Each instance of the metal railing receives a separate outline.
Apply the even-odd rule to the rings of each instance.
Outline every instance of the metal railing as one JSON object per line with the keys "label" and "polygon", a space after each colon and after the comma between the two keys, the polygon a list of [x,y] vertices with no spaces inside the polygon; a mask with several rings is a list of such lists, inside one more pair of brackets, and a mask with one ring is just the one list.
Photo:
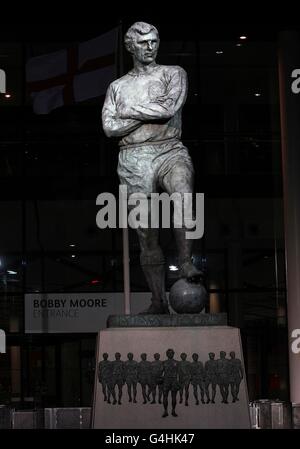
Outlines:
{"label": "metal railing", "polygon": [[[0,429],[5,429],[9,428],[18,429],[86,429],[91,428],[91,417],[92,407],[70,408],[50,408],[31,410],[16,410],[9,407],[0,405]],[[277,400],[260,399],[249,404],[251,424],[252,429],[284,429],[291,428],[300,429],[300,403],[296,404]]]}
{"label": "metal railing", "polygon": [[[278,400],[261,399],[250,403],[250,411],[251,427],[254,429],[285,429],[292,428],[292,409],[290,403]],[[300,411],[300,403],[299,405],[299,413]],[[300,412],[299,415],[300,418]],[[300,419],[299,422],[300,425]]]}

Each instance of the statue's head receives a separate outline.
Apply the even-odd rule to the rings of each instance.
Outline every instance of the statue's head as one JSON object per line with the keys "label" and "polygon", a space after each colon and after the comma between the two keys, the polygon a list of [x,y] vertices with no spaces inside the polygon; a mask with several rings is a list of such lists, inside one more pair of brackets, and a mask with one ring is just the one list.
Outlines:
{"label": "statue's head", "polygon": [[147,354],[146,353],[142,353],[141,355],[141,359],[144,361],[146,361],[147,357]]}
{"label": "statue's head", "polygon": [[214,360],[215,356],[215,353],[211,352],[210,351],[209,356],[210,360]]}
{"label": "statue's head", "polygon": [[160,358],[160,354],[159,353],[155,353],[154,355],[154,359],[157,360],[161,359]]}
{"label": "statue's head", "polygon": [[166,352],[167,357],[170,359],[171,359],[173,358],[175,353],[173,349],[168,349]]}
{"label": "statue's head", "polygon": [[226,352],[225,351],[221,351],[220,353],[220,357],[221,359],[225,359],[226,355]]}
{"label": "statue's head", "polygon": [[134,59],[145,65],[147,65],[155,61],[157,54],[159,46],[159,37],[158,30],[154,26],[144,22],[136,22],[130,27],[126,33],[124,38],[125,46],[128,52],[131,53]]}
{"label": "statue's head", "polygon": [[230,356],[233,360],[235,357],[235,352],[233,351],[230,352]]}
{"label": "statue's head", "polygon": [[116,360],[120,360],[121,356],[122,355],[118,352],[115,353],[115,358]]}
{"label": "statue's head", "polygon": [[187,357],[187,354],[185,353],[181,353],[180,356],[183,361],[185,361]]}
{"label": "statue's head", "polygon": [[133,353],[129,352],[127,355],[128,359],[129,360],[133,360]]}
{"label": "statue's head", "polygon": [[198,361],[198,357],[199,357],[197,353],[193,353],[192,355],[192,359],[195,361]]}
{"label": "statue's head", "polygon": [[108,353],[103,353],[103,359],[106,360],[108,359]]}

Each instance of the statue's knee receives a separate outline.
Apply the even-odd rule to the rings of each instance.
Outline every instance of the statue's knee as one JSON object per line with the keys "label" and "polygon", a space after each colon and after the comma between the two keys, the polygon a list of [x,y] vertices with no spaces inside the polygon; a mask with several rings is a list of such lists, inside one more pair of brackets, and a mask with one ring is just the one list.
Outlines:
{"label": "statue's knee", "polygon": [[160,247],[158,246],[154,249],[146,249],[142,250],[140,257],[141,266],[142,265],[154,265],[163,264],[165,263],[164,256]]}

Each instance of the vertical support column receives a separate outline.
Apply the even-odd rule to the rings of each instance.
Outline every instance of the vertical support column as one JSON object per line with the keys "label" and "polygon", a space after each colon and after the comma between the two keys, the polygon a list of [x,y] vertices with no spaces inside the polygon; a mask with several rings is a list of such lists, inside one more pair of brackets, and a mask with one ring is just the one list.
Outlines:
{"label": "vertical support column", "polygon": [[[125,314],[129,315],[131,310],[130,307],[130,267],[129,244],[129,234],[127,225],[122,231],[123,235],[123,266],[124,288],[124,296],[125,302],[124,306],[125,310]],[[118,53],[118,75],[121,76],[125,74],[124,65],[124,57],[123,28],[123,24],[121,20],[119,25],[117,49]],[[126,202],[126,224],[127,222],[127,200]]]}
{"label": "vertical support column", "polygon": [[129,235],[128,228],[124,228],[123,231],[123,260],[124,286],[125,308],[125,314],[130,314],[130,270],[129,249]]}
{"label": "vertical support column", "polygon": [[300,329],[300,94],[293,93],[291,87],[293,81],[292,74],[293,70],[300,69],[300,41],[299,34],[294,31],[284,31],[279,34],[279,77],[280,99],[281,128],[283,175],[284,216],[285,230],[285,246],[287,289],[287,301],[289,344],[290,397],[291,402],[300,403],[300,355],[293,352],[291,346],[293,329]]}

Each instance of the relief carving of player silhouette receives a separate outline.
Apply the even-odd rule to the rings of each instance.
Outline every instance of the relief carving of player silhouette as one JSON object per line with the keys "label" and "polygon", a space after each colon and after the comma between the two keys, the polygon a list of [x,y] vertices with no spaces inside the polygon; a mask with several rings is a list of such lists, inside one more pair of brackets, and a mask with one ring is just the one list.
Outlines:
{"label": "relief carving of player silhouette", "polygon": [[118,351],[115,354],[115,360],[111,362],[112,366],[112,381],[113,387],[112,391],[114,400],[113,404],[117,403],[116,402],[116,387],[118,387],[118,404],[121,405],[122,394],[122,390],[124,383],[125,379],[124,378],[124,364],[122,360],[121,362],[121,355]]}
{"label": "relief carving of player silhouette", "polygon": [[179,391],[180,397],[179,403],[183,403],[183,391],[185,394],[185,406],[188,406],[189,393],[189,389],[191,378],[191,363],[185,359],[187,359],[187,354],[182,352],[180,356],[182,360],[178,362],[179,383],[180,387]]}
{"label": "relief carving of player silhouette", "polygon": [[[128,398],[129,403],[137,403],[138,383],[140,384],[143,404],[163,404],[164,410],[162,417],[169,417],[169,400],[171,396],[171,415],[176,417],[177,395],[179,391],[179,403],[188,406],[190,385],[192,385],[195,401],[195,405],[199,405],[199,390],[202,404],[205,404],[204,396],[206,395],[206,404],[215,404],[217,389],[218,384],[221,398],[221,403],[228,404],[229,386],[233,404],[238,400],[240,385],[244,377],[244,372],[241,360],[237,358],[234,350],[229,353],[230,359],[226,358],[226,351],[220,351],[220,358],[216,361],[214,352],[209,353],[209,359],[203,364],[196,352],[192,354],[192,361],[188,360],[188,356],[185,352],[181,353],[179,361],[174,359],[175,351],[169,348],[166,352],[167,359],[161,360],[158,352],[153,355],[153,360],[148,362],[146,353],[141,353],[139,363],[134,358],[133,352],[128,352],[126,362],[121,360],[120,352],[115,352],[115,360],[110,361],[108,353],[103,353],[102,358],[98,366],[98,379],[101,384],[104,401],[108,404],[121,405],[123,385],[127,384]],[[118,391],[118,400],[116,395]]]}
{"label": "relief carving of player silhouette", "polygon": [[199,357],[197,353],[193,353],[192,357],[193,361],[191,364],[191,383],[193,386],[194,396],[196,401],[196,405],[199,405],[198,392],[198,386],[199,386],[201,397],[201,401],[203,404],[205,403],[204,398],[204,384],[205,376],[203,364],[201,361],[197,361]]}
{"label": "relief carving of player silhouette", "polygon": [[152,400],[151,404],[155,404],[156,402],[156,392],[158,389],[158,403],[160,404],[162,403],[163,387],[162,385],[163,381],[163,361],[160,360],[160,356],[159,352],[154,354],[154,359],[151,363],[151,380],[152,386],[151,390],[152,394]]}
{"label": "relief carving of player silhouette", "polygon": [[108,353],[103,353],[103,360],[99,362],[98,371],[98,379],[99,381],[102,385],[102,390],[104,398],[104,401],[106,401],[110,404],[111,403],[111,399],[110,399],[112,394],[111,389],[111,388],[112,366],[110,361],[108,359]]}
{"label": "relief carving of player silhouette", "polygon": [[145,405],[149,400],[150,402],[150,395],[152,383],[151,374],[151,362],[147,360],[147,354],[142,352],[141,356],[141,360],[138,365],[138,380],[142,388],[143,402]]}
{"label": "relief carving of player silhouette", "polygon": [[235,356],[235,352],[231,350],[230,354],[230,358],[231,358],[230,362],[231,366],[230,377],[230,383],[232,398],[232,402],[235,402],[239,400],[238,396],[239,392],[240,384],[244,376],[243,366],[242,365],[241,360],[237,359]]}
{"label": "relief carving of player silhouette", "polygon": [[[210,402],[214,404],[215,402],[216,391],[216,387],[218,382],[218,371],[217,362],[215,359],[215,353],[211,352],[209,354],[209,359],[205,364],[205,391],[207,400],[206,403]],[[211,384],[212,395],[210,401],[209,387]]]}
{"label": "relief carving of player silhouette", "polygon": [[163,363],[163,400],[164,412],[162,417],[168,417],[168,397],[170,392],[171,394],[172,411],[171,413],[173,417],[178,417],[175,410],[176,406],[176,399],[177,393],[179,389],[178,372],[178,362],[174,358],[175,353],[173,349],[169,349],[166,351],[167,359]]}
{"label": "relief carving of player silhouette", "polygon": [[217,364],[218,380],[219,387],[222,398],[222,403],[228,404],[229,384],[230,380],[231,368],[231,364],[229,360],[230,359],[226,359],[226,352],[221,350],[220,355],[220,359],[217,360]]}
{"label": "relief carving of player silhouette", "polygon": [[[136,403],[138,376],[138,363],[134,360],[133,359],[133,353],[129,352],[127,356],[128,360],[124,363],[124,374],[125,380],[127,387],[129,403],[130,402]],[[132,397],[132,392],[133,394],[133,400]]]}

